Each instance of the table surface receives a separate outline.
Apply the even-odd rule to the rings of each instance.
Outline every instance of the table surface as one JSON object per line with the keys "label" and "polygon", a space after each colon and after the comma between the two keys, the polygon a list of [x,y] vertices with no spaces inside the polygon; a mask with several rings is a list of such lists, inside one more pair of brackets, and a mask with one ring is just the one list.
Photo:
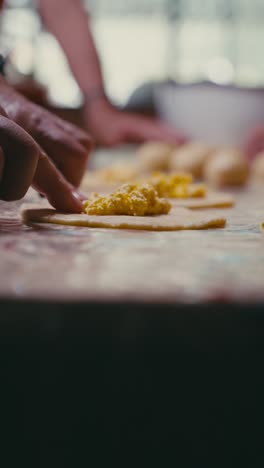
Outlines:
{"label": "table surface", "polygon": [[[260,223],[264,218],[264,187],[250,187],[235,194],[236,204],[235,208],[216,211],[226,215],[228,222],[226,228],[206,231],[156,232],[80,228],[49,225],[23,226],[19,218],[19,203],[0,203],[1,218],[0,229],[0,298],[75,301],[140,301],[172,303],[198,303],[215,300],[237,302],[245,301],[264,302],[264,236],[260,230]],[[30,202],[35,195],[31,194],[27,197]]]}

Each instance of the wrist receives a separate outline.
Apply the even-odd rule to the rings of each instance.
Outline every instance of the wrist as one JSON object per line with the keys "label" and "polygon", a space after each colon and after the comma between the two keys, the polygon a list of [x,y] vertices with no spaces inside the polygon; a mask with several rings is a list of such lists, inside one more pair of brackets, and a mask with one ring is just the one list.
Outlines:
{"label": "wrist", "polygon": [[89,123],[90,120],[98,119],[98,116],[103,116],[111,112],[115,109],[114,107],[107,97],[103,90],[94,90],[90,93],[85,96],[84,110],[86,119]]}
{"label": "wrist", "polygon": [[84,91],[84,94],[85,106],[91,106],[98,101],[105,100],[107,100],[107,98],[103,87],[102,86],[98,86]]}

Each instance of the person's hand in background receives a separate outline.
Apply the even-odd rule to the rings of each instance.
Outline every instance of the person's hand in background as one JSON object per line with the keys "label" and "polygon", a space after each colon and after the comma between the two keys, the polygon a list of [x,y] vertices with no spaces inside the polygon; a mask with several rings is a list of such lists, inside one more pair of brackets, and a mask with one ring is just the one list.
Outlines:
{"label": "person's hand in background", "polygon": [[[181,142],[183,137],[174,129],[156,119],[121,111],[111,105],[105,97],[104,81],[100,62],[94,41],[89,18],[80,0],[38,0],[39,10],[43,21],[47,28],[56,38],[60,43],[65,53],[74,76],[84,96],[85,104],[85,119],[88,130],[99,145],[106,146],[113,146],[129,142],[136,143],[151,140],[161,140],[176,143]],[[94,100],[93,96],[99,93],[99,99]]]}
{"label": "person's hand in background", "polygon": [[249,159],[252,160],[256,155],[264,150],[264,124],[260,125],[251,132],[244,145],[244,150]]}
{"label": "person's hand in background", "polygon": [[92,135],[98,145],[110,147],[119,145],[123,143],[141,143],[147,141],[164,141],[175,144],[183,143],[185,140],[184,136],[170,126],[160,121],[154,117],[148,117],[130,112],[123,111],[114,107],[106,99],[100,100],[90,104],[88,103],[85,110],[85,118],[88,130]]}
{"label": "person's hand in background", "polygon": [[63,211],[78,212],[82,211],[82,203],[80,195],[76,191],[85,170],[87,158],[91,147],[91,141],[88,135],[81,130],[51,114],[42,108],[31,103],[10,88],[2,79],[0,89],[0,140],[0,198],[4,200],[16,200],[22,198],[31,184],[40,193],[44,194],[52,205],[59,210]]}

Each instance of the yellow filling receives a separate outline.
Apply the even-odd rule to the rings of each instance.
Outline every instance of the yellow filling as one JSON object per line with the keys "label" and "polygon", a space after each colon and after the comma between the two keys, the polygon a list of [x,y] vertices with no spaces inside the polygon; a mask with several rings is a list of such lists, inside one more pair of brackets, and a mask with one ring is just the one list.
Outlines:
{"label": "yellow filling", "polygon": [[261,223],[261,228],[263,231],[264,233],[264,222]]}
{"label": "yellow filling", "polygon": [[98,194],[94,194],[91,199],[84,202],[84,212],[89,215],[118,215],[141,216],[164,214],[167,214],[171,208],[171,204],[166,200],[162,198],[159,198],[158,193],[152,185],[146,184],[140,186],[135,184],[125,184],[119,188],[119,189],[107,196],[99,196]]}
{"label": "yellow filling", "polygon": [[207,189],[205,185],[203,184],[198,184],[196,185],[190,185],[188,189],[188,197],[195,198],[202,198],[206,196],[207,194]]}
{"label": "yellow filling", "polygon": [[204,197],[206,194],[206,187],[203,185],[192,185],[192,177],[190,174],[184,173],[165,174],[161,173],[154,173],[151,178],[147,182],[152,185],[153,185],[157,192],[160,197],[177,198],[183,198]]}

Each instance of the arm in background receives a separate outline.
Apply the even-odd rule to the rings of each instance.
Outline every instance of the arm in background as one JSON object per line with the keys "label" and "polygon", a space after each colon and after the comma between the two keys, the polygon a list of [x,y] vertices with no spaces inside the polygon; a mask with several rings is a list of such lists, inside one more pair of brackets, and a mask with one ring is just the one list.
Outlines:
{"label": "arm in background", "polygon": [[150,118],[122,111],[113,106],[106,96],[101,68],[90,25],[90,20],[80,0],[39,0],[39,10],[44,23],[47,28],[57,39],[63,48],[74,76],[85,98],[85,119],[87,127],[91,132],[97,143],[106,146],[113,146],[127,142],[142,142],[148,140],[163,140],[178,143],[184,140],[183,136],[174,129],[154,118]]}

